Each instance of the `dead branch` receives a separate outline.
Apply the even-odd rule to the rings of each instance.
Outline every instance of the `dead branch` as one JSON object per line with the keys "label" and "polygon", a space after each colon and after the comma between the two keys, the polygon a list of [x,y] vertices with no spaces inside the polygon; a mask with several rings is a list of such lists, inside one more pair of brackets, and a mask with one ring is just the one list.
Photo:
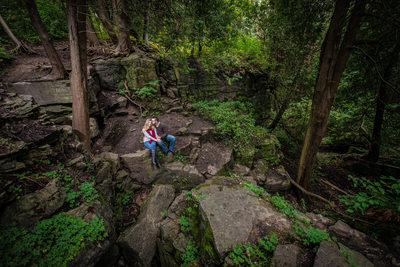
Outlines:
{"label": "dead branch", "polygon": [[362,120],[362,122],[360,128],[364,134],[364,135],[367,139],[370,144],[371,142],[371,138],[364,126],[365,120],[365,115],[363,115]]}
{"label": "dead branch", "polygon": [[336,206],[334,202],[332,202],[321,196],[313,193],[307,190],[301,186],[290,177],[288,177],[291,183],[300,190],[300,191],[306,195],[316,198],[330,205],[330,207],[335,208]]}
{"label": "dead branch", "polygon": [[350,195],[349,193],[341,189],[328,181],[323,179],[320,179],[318,180],[326,184],[340,192],[346,194],[346,195]]}

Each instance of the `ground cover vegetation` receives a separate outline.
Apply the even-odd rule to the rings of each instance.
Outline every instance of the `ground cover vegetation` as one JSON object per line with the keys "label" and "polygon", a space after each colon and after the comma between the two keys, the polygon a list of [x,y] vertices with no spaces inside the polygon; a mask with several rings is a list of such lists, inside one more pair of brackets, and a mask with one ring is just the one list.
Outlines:
{"label": "ground cover vegetation", "polygon": [[[119,1],[124,4],[122,12],[114,1],[93,0],[87,2],[85,15],[99,42],[92,48],[108,52],[118,58],[132,51],[132,46],[156,57],[161,61],[173,61],[188,74],[200,68],[216,74],[229,85],[246,81],[246,75],[253,74],[264,75],[268,83],[264,90],[270,95],[271,105],[261,109],[244,96],[226,101],[209,99],[205,96],[189,99],[198,113],[216,124],[216,134],[235,150],[235,157],[249,166],[251,152],[268,133],[274,133],[281,142],[285,156],[283,162],[292,176],[300,185],[333,201],[345,216],[341,218],[350,223],[366,221],[375,226],[371,229],[377,238],[391,235],[396,228],[381,229],[378,223],[393,224],[400,222],[399,208],[400,122],[399,56],[400,52],[399,28],[400,2],[392,0],[378,1],[314,1],[310,0],[288,1],[211,0],[207,1],[190,0],[186,1]],[[56,229],[70,231],[69,222],[74,221],[83,227],[72,235],[95,241],[101,239],[101,222],[96,221],[92,224],[61,214],[40,222],[32,231],[11,229],[1,235],[14,235],[12,239],[2,238],[7,243],[1,245],[11,250],[25,244],[16,266],[34,261],[26,252],[41,253],[43,261],[36,264],[57,265],[61,254],[69,260],[72,254],[56,251],[57,255],[47,258],[48,244],[22,243],[14,236],[21,236],[22,240],[31,240],[38,232],[47,234]],[[43,186],[51,179],[59,179],[66,191],[68,205],[71,209],[84,202],[89,204],[100,197],[93,186],[93,178],[76,179],[62,166],[55,167],[49,164],[33,173],[21,173],[12,178],[20,181],[11,189],[16,198]],[[17,39],[28,45],[39,42],[40,38],[32,24],[25,1],[8,1],[0,0],[0,16]],[[68,37],[66,5],[64,1],[35,0],[39,15],[52,41],[65,41]],[[347,35],[354,37],[349,45],[344,44],[347,56],[340,51],[334,56],[340,62],[335,78],[339,77],[335,88],[328,97],[331,103],[322,108],[316,104],[316,93],[326,90],[317,86],[317,79],[322,80],[324,57],[333,43],[338,47],[348,40]],[[299,227],[297,222],[306,223],[280,196],[271,196],[271,202],[294,221],[294,230],[305,246],[313,246],[330,237],[310,227]],[[271,235],[254,248],[238,245],[229,256],[236,264],[244,264],[249,258],[242,258],[243,249],[248,250],[257,263],[263,261],[261,250],[271,253],[277,242]],[[156,95],[159,81],[155,80],[138,89],[128,84],[120,84],[119,91],[141,105]],[[5,31],[0,31],[0,66],[7,66],[20,52]],[[199,238],[193,233],[182,259],[184,266],[198,259]],[[115,213],[120,215],[131,200],[133,192],[117,195],[115,202],[118,208]],[[190,208],[180,220],[181,230],[187,234],[193,232],[190,214],[196,211]],[[307,209],[337,215],[327,205],[309,200]],[[318,128],[320,141],[308,147],[302,145],[314,127]],[[12,149],[9,139],[0,137],[0,150]],[[333,25],[341,25],[341,35],[329,38]],[[296,169],[306,165],[313,169],[304,175]],[[326,117],[326,121],[319,122],[312,112],[318,112]],[[263,190],[246,185],[251,190],[261,196],[265,195]],[[74,254],[82,245],[79,240],[69,251]],[[341,6],[343,21],[333,21]],[[61,232],[62,240],[71,233]],[[124,36],[121,25],[129,30]],[[308,153],[313,154],[309,159],[302,157]],[[178,160],[184,162],[185,158],[177,155]]]}

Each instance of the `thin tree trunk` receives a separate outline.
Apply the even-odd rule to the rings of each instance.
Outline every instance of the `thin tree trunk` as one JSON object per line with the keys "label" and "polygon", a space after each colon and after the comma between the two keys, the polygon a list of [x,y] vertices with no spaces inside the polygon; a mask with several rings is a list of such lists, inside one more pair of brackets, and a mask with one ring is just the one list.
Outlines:
{"label": "thin tree trunk", "polygon": [[95,12],[96,12],[105,28],[108,34],[110,39],[113,44],[117,45],[118,41],[117,35],[115,34],[112,23],[107,13],[107,10],[104,4],[103,0],[92,0],[91,2]]}
{"label": "thin tree trunk", "polygon": [[272,131],[273,130],[275,129],[281,119],[289,104],[289,99],[286,99],[286,100],[279,109],[277,114],[274,119],[271,123],[267,128]]}
{"label": "thin tree trunk", "polygon": [[4,20],[0,14],[0,23],[2,26],[4,30],[12,41],[13,41],[16,46],[15,50],[17,51],[21,49],[25,52],[30,53],[35,53],[32,49],[25,45],[24,43],[17,39]]}
{"label": "thin tree trunk", "polygon": [[129,53],[131,48],[131,44],[129,32],[129,18],[125,12],[126,8],[124,0],[112,0],[116,23],[118,31],[118,44],[115,50],[115,54],[127,54]]}
{"label": "thin tree trunk", "polygon": [[[376,114],[375,114],[373,130],[370,148],[368,156],[367,156],[369,160],[376,162],[378,161],[380,152],[381,136],[381,132],[383,121],[383,117],[385,109],[385,102],[386,90],[387,84],[383,81],[381,81],[380,86],[378,92],[376,110]],[[388,81],[398,60],[400,47],[399,43],[397,43],[386,67],[383,74],[383,80]]]}
{"label": "thin tree trunk", "polygon": [[26,5],[28,10],[31,21],[36,31],[39,36],[48,58],[52,66],[52,74],[54,74],[57,79],[61,79],[65,77],[66,72],[64,67],[58,54],[53,45],[42,21],[38,12],[35,0],[25,0]]}
{"label": "thin tree trunk", "polygon": [[306,188],[308,187],[311,175],[320,143],[325,133],[328,119],[333,100],[343,72],[350,54],[350,49],[353,44],[360,27],[362,14],[365,6],[365,0],[356,0],[354,8],[352,10],[351,16],[342,42],[342,34],[346,19],[347,14],[350,8],[350,1],[346,0],[337,0],[332,18],[322,46],[317,80],[314,93],[310,117],[304,142],[300,159],[297,178],[297,183]]}
{"label": "thin tree trunk", "polygon": [[73,118],[72,123],[73,131],[85,145],[88,151],[90,151],[89,115],[89,103],[87,85],[87,65],[86,42],[86,35],[85,31],[86,23],[86,0],[67,0],[67,18],[69,33],[71,60],[71,69],[72,69],[70,77],[72,97],[72,112]]}
{"label": "thin tree trunk", "polygon": [[90,16],[88,15],[86,19],[86,28],[87,38],[90,46],[94,47],[99,46],[100,43],[95,31],[95,30],[92,24]]}

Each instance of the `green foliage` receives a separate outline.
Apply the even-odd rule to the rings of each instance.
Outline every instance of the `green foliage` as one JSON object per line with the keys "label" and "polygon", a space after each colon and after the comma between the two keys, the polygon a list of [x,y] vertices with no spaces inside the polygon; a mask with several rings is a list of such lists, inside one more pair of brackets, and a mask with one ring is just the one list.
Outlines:
{"label": "green foliage", "polygon": [[187,161],[186,157],[182,155],[178,154],[176,154],[175,158],[179,161],[183,163],[186,163]]}
{"label": "green foliage", "polygon": [[354,188],[358,188],[363,191],[361,191],[354,195],[343,195],[339,196],[339,201],[346,205],[348,208],[345,210],[350,213],[355,213],[353,212],[358,211],[364,214],[367,209],[373,206],[395,210],[400,211],[400,179],[397,179],[391,176],[387,177],[385,176],[381,176],[380,180],[373,181],[363,177],[360,178],[349,175],[349,176],[353,181]]}
{"label": "green foliage", "polygon": [[98,242],[104,240],[107,236],[103,220],[97,217],[88,222],[74,216],[61,213],[49,219],[39,221],[33,229],[29,231],[15,226],[8,229],[2,229],[0,233],[0,256],[3,263],[7,263],[7,266],[67,266],[67,263],[73,259],[85,245],[85,242]]}
{"label": "green foliage", "polygon": [[211,101],[201,101],[194,104],[193,107],[198,111],[200,115],[212,121],[216,124],[216,135],[223,140],[235,150],[239,158],[243,158],[246,157],[246,152],[257,144],[258,140],[262,140],[267,131],[263,128],[255,125],[255,120],[252,115],[251,111],[251,105],[247,103],[243,103],[238,101],[222,102],[216,100]]}
{"label": "green foliage", "polygon": [[352,267],[358,267],[358,266],[355,261],[354,258],[354,252],[350,250],[345,248],[345,247],[340,245],[340,250],[342,254],[347,260],[347,261],[350,265]]}
{"label": "green foliage", "polygon": [[278,208],[278,210],[286,215],[290,218],[292,219],[296,219],[300,218],[300,216],[296,209],[295,209],[282,197],[277,193],[275,193],[277,194],[271,197],[271,202],[274,206]]}
{"label": "green foliage", "polygon": [[196,243],[193,238],[194,237],[191,237],[186,247],[185,252],[181,254],[181,259],[183,260],[183,264],[182,262],[181,267],[185,267],[189,265],[191,263],[195,261],[199,261],[200,260],[198,256],[198,246],[197,248]]}
{"label": "green foliage", "polygon": [[227,256],[231,259],[235,266],[269,266],[273,252],[276,248],[277,243],[278,245],[278,240],[275,234],[269,236],[265,236],[263,239],[259,240],[257,245],[243,244],[238,244]]}
{"label": "green foliage", "polygon": [[[39,38],[31,23],[25,4],[21,5],[19,1],[3,1],[1,7],[3,19],[4,19],[11,30],[18,39],[28,41],[38,41]],[[51,1],[43,0],[36,0],[37,7],[42,21],[47,31],[52,38],[56,39],[68,37],[68,31],[66,18],[66,14],[64,11],[60,0]],[[7,40],[9,39],[4,33],[0,33],[0,39]]]}
{"label": "green foliage", "polygon": [[181,231],[186,232],[190,232],[191,230],[190,226],[189,217],[183,215],[183,217],[182,215],[179,221],[180,226],[181,224]]}
{"label": "green foliage", "polygon": [[265,193],[265,189],[259,186],[251,184],[252,183],[244,183],[244,188],[245,188],[253,192],[262,197]]}

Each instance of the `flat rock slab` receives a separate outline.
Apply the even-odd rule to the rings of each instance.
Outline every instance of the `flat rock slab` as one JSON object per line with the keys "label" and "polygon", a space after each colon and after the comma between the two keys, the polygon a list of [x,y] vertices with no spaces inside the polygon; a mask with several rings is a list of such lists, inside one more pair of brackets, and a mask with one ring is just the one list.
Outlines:
{"label": "flat rock slab", "polygon": [[237,244],[256,239],[261,237],[253,237],[251,233],[256,233],[265,236],[269,231],[284,232],[288,233],[291,228],[291,224],[285,216],[277,211],[269,204],[265,201],[261,199],[253,192],[240,186],[232,186],[211,185],[202,187],[198,190],[193,192],[193,197],[199,200],[199,216],[202,224],[210,226],[213,235],[214,243],[214,247],[221,260],[231,248]]}
{"label": "flat rock slab", "polygon": [[[28,95],[32,95],[37,104],[41,106],[57,104],[72,104],[72,99],[70,85],[70,80],[57,80],[55,81],[49,81],[27,82],[23,82],[13,83],[8,89],[9,91],[18,93],[19,94]],[[90,101],[94,100],[92,96]]]}

